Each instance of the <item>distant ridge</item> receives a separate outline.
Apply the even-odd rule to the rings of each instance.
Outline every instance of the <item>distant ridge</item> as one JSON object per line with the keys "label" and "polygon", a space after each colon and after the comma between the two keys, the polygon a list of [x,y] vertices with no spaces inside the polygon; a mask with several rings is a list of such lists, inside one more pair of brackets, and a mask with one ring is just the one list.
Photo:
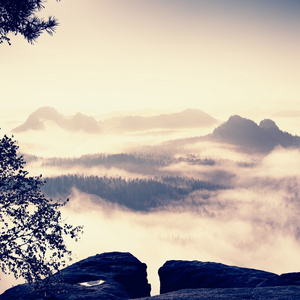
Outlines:
{"label": "distant ridge", "polygon": [[169,129],[196,128],[207,127],[217,125],[219,122],[207,113],[197,109],[188,109],[181,112],[144,117],[140,116],[127,116],[115,117],[101,121],[97,121],[94,117],[84,115],[80,113],[70,117],[67,117],[60,113],[55,108],[49,107],[43,107],[30,114],[26,121],[21,125],[13,129],[13,132],[25,132],[29,130],[42,130],[46,129],[48,124],[53,124],[66,131],[82,131],[88,133],[99,133],[103,131],[122,132],[143,131],[157,129]]}
{"label": "distant ridge", "polygon": [[71,117],[67,117],[60,113],[55,109],[51,107],[43,107],[30,114],[25,123],[13,129],[13,132],[19,133],[20,132],[24,132],[30,130],[45,130],[45,123],[50,123],[54,124],[63,129],[69,131],[83,131],[87,133],[97,133],[101,130],[96,120],[92,117],[88,116],[78,113]]}
{"label": "distant ridge", "polygon": [[235,115],[229,118],[228,121],[218,126],[208,138],[212,140],[236,145],[245,150],[251,151],[266,152],[272,151],[277,146],[281,146],[285,148],[294,147],[300,147],[300,137],[292,135],[286,132],[281,131],[275,123],[275,122],[269,119],[262,120],[258,126],[254,121]]}
{"label": "distant ridge", "polygon": [[[138,131],[165,130],[178,130],[186,128],[195,128],[212,127],[220,123],[216,119],[199,109],[188,109],[181,112],[157,115],[144,117],[140,116],[128,116],[114,117],[106,120],[98,121],[93,117],[84,115],[80,113],[69,117],[65,116],[52,107],[43,107],[30,114],[26,121],[21,125],[12,130],[16,133],[25,132],[31,130],[41,131],[46,129],[49,124],[53,124],[58,127],[66,131],[75,132],[79,131],[96,134],[104,132],[113,133],[122,133]],[[179,142],[184,144],[197,142],[203,140],[208,140],[235,145],[242,151],[251,152],[259,152],[266,153],[272,151],[277,145],[285,148],[294,147],[300,147],[300,137],[280,130],[274,121],[269,119],[262,120],[259,125],[249,119],[236,115],[232,115],[227,121],[215,128],[213,132],[207,136],[188,138],[179,140],[169,141],[169,143]]]}
{"label": "distant ridge", "polygon": [[161,128],[166,129],[192,128],[203,127],[207,127],[215,125],[219,123],[218,121],[208,114],[198,109],[187,109],[179,113],[162,114],[158,115],[149,117],[133,116],[128,116],[120,118],[117,126],[121,129],[128,131],[144,130],[148,130]]}

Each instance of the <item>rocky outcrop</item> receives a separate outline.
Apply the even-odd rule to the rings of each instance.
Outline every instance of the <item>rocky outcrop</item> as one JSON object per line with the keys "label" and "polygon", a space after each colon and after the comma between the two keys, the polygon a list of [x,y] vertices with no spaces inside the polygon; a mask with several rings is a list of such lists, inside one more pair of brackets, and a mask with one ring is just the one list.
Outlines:
{"label": "rocky outcrop", "polygon": [[147,280],[146,265],[129,253],[111,252],[96,255],[78,262],[66,268],[54,275],[47,281],[43,281],[38,285],[22,284],[8,290],[0,296],[0,300],[39,300],[43,299],[54,300],[121,300],[137,298],[141,300],[206,299],[230,300],[245,299],[275,300],[300,299],[300,273],[289,273],[280,275],[255,269],[235,267],[212,262],[168,260],[159,270],[161,285],[161,295],[150,297],[150,285]]}
{"label": "rocky outcrop", "polygon": [[233,266],[229,266],[219,263],[195,261],[167,261],[159,270],[159,274],[161,286],[160,289],[161,294],[176,291],[183,289],[216,288],[247,288],[266,287],[277,286],[300,285],[300,273],[292,273],[279,275],[272,273],[254,269],[245,268],[241,268]]}
{"label": "rocky outcrop", "polygon": [[300,286],[284,286],[280,287],[269,287],[247,288],[229,288],[211,289],[207,288],[199,289],[185,289],[177,291],[151,297],[142,298],[139,300],[187,300],[197,300],[201,299],[206,300],[239,300],[243,299],[247,300],[251,299],[268,300],[289,300],[300,299]]}
{"label": "rocky outcrop", "polygon": [[258,152],[267,153],[273,150],[276,146],[280,146],[284,148],[295,147],[300,147],[300,136],[294,136],[286,132],[281,131],[275,123],[275,122],[269,119],[262,120],[258,126],[254,121],[235,115],[229,118],[228,121],[222,124],[215,129],[212,134],[207,136],[207,139],[214,141],[226,143],[234,145],[240,149],[247,152]]}
{"label": "rocky outcrop", "polygon": [[30,284],[25,284],[19,285],[8,290],[0,296],[0,300],[30,300],[47,299],[56,300],[103,299],[126,299],[150,296],[151,287],[147,280],[146,265],[129,253],[111,252],[96,255],[78,262],[66,268],[54,275],[48,280],[42,282],[37,286]]}

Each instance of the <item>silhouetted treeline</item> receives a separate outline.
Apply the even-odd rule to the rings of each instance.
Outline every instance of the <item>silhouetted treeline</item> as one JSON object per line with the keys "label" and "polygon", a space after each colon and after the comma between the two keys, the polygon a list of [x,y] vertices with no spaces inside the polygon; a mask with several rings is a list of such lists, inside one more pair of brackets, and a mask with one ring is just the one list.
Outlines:
{"label": "silhouetted treeline", "polygon": [[60,197],[67,197],[70,193],[73,187],[85,193],[96,195],[107,201],[125,206],[133,210],[142,211],[146,211],[161,206],[167,205],[174,201],[182,200],[193,191],[200,190],[205,190],[212,191],[227,188],[224,186],[205,181],[196,180],[192,178],[182,177],[167,177],[147,179],[126,179],[119,177],[104,177],[92,176],[70,175],[63,175],[51,178],[46,178],[46,183],[43,188],[43,192],[48,196],[53,198]]}
{"label": "silhouetted treeline", "polygon": [[100,165],[108,167],[119,167],[125,164],[144,166],[146,165],[154,167],[162,167],[170,165],[174,163],[185,162],[192,164],[210,165],[214,165],[215,161],[211,159],[206,158],[202,159],[198,158],[194,155],[190,155],[186,157],[173,158],[168,155],[159,155],[135,154],[120,153],[118,154],[102,154],[86,155],[76,158],[50,158],[46,160],[43,164],[43,166],[70,166],[79,165],[87,167],[97,166]]}

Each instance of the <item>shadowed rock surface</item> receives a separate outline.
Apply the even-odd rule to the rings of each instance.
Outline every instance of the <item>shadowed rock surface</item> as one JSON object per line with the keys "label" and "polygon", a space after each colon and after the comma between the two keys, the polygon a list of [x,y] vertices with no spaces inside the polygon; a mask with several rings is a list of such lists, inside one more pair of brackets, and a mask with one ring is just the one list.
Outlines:
{"label": "shadowed rock surface", "polygon": [[22,284],[8,290],[0,296],[0,300],[39,300],[43,299],[54,300],[96,300],[109,299],[122,300],[129,299],[158,300],[181,299],[222,299],[226,300],[245,299],[275,300],[300,299],[300,273],[290,273],[279,275],[272,273],[253,269],[230,266],[218,263],[194,261],[168,261],[158,270],[161,282],[161,295],[150,297],[150,285],[147,280],[146,265],[129,253],[111,252],[96,255],[78,262],[64,269],[60,272],[52,276],[50,282],[43,281],[38,287],[28,284]]}
{"label": "shadowed rock surface", "polygon": [[160,292],[161,294],[175,291],[183,289],[208,288],[235,288],[277,286],[296,285],[300,285],[300,273],[292,273],[279,275],[272,273],[254,269],[246,268],[241,268],[233,266],[229,266],[219,263],[195,261],[189,261],[171,260],[173,261],[168,261],[159,269],[160,285]]}
{"label": "shadowed rock surface", "polygon": [[247,288],[234,288],[206,289],[186,289],[155,296],[151,297],[144,297],[139,300],[149,300],[151,299],[156,300],[175,300],[187,299],[191,300],[195,299],[212,300],[218,299],[219,300],[233,300],[248,299],[271,300],[291,300],[300,299],[300,286],[281,286],[279,287],[269,287]]}
{"label": "shadowed rock surface", "polygon": [[0,300],[9,300],[13,299],[20,300],[28,300],[49,299],[54,300],[105,299],[126,299],[150,296],[151,287],[147,280],[146,265],[129,253],[112,252],[108,253],[99,254],[80,261],[64,269],[58,273],[52,276],[50,282],[44,281],[35,289],[33,285],[27,284],[19,285],[8,290],[0,296]]}

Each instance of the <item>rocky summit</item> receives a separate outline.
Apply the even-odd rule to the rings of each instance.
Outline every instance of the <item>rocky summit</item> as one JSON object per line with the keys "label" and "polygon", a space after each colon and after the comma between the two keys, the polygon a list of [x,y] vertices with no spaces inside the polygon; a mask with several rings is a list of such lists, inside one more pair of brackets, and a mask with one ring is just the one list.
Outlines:
{"label": "rocky summit", "polygon": [[161,294],[183,289],[208,288],[248,288],[272,286],[300,285],[300,273],[292,273],[279,275],[272,273],[254,269],[246,268],[242,268],[234,266],[230,266],[219,263],[195,261],[188,261],[172,260],[167,262],[159,269],[160,285],[161,283],[160,290]]}
{"label": "rocky summit", "polygon": [[150,296],[151,287],[147,280],[146,265],[129,253],[111,252],[96,255],[80,261],[66,268],[55,274],[49,279],[42,282],[37,285],[29,284],[22,284],[14,287],[4,292],[0,297],[1,300],[39,300],[43,299],[60,300],[71,300],[114,299],[126,299]]}
{"label": "rocky summit", "polygon": [[185,289],[160,295],[149,297],[142,298],[139,300],[186,300],[184,299],[193,300],[237,300],[248,299],[257,300],[255,299],[264,300],[293,300],[300,299],[300,286],[282,286],[280,287],[275,287],[241,288],[215,288],[189,289]]}
{"label": "rocky summit", "polygon": [[150,296],[151,287],[147,280],[146,265],[129,253],[111,252],[96,255],[75,263],[55,274],[37,285],[29,284],[22,284],[12,288],[0,295],[0,300],[39,300],[43,299],[54,300],[78,300],[82,299],[89,300],[113,299],[117,300],[134,299],[152,300],[187,299],[218,299],[229,300],[246,299],[275,300],[300,299],[300,273],[288,273],[280,275],[259,270],[226,265],[212,262],[191,261],[169,260],[158,270],[161,287],[161,294],[156,296]]}

